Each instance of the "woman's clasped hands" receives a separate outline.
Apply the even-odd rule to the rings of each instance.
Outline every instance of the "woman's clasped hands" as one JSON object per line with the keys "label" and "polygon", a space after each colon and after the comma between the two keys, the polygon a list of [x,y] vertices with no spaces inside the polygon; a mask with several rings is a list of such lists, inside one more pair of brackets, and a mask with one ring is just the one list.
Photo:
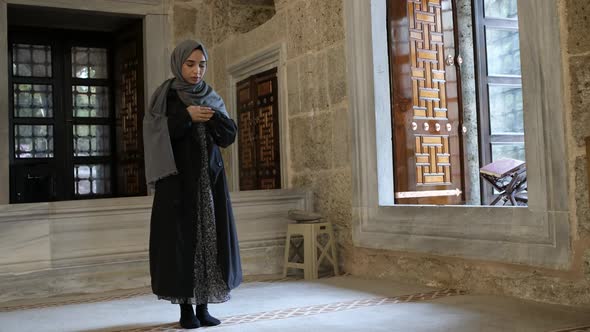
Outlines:
{"label": "woman's clasped hands", "polygon": [[214,114],[216,112],[209,107],[192,105],[186,108],[193,122],[207,122]]}

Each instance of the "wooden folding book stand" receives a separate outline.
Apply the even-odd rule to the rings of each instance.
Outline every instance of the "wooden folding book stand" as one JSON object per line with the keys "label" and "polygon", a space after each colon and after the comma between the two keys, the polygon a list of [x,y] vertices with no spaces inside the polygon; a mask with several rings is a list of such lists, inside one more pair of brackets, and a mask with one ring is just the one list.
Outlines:
{"label": "wooden folding book stand", "polygon": [[490,205],[495,205],[502,199],[504,206],[509,201],[514,206],[528,204],[526,166],[525,162],[518,160],[508,158],[504,158],[493,162],[480,169],[480,173],[483,179],[489,183],[499,192],[498,196],[494,199]]}

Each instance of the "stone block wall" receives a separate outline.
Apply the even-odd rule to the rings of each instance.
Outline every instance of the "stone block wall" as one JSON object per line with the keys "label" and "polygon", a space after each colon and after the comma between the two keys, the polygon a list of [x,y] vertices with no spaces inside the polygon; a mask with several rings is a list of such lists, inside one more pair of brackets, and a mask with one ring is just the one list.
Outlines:
{"label": "stone block wall", "polygon": [[[339,232],[345,243],[351,244],[350,222],[351,209],[350,142],[346,82],[342,2],[338,0],[321,1],[309,0],[275,1],[276,13],[268,22],[245,34],[234,34],[211,48],[211,66],[214,73],[208,79],[221,95],[228,101],[227,67],[267,46],[285,41],[287,49],[286,70],[288,109],[279,111],[287,113],[288,121],[290,160],[288,181],[291,187],[307,188],[314,192],[315,209],[323,213],[343,231]],[[224,153],[228,178],[232,178],[229,165],[229,150]]]}
{"label": "stone block wall", "polygon": [[173,33],[174,38],[171,42],[171,46],[187,38],[192,38],[200,40],[207,46],[219,43],[232,34],[239,33],[246,33],[270,19],[275,13],[273,0],[172,0],[169,9],[169,15],[172,19]]}
{"label": "stone block wall", "polygon": [[[577,219],[579,238],[590,240],[590,210],[588,192],[589,185],[586,170],[590,156],[586,155],[585,144],[585,138],[590,136],[590,66],[590,34],[590,3],[579,0],[562,0],[562,6],[567,16],[566,27],[567,31],[566,50],[565,56],[567,60],[569,75],[565,83],[569,85],[571,105],[567,113],[568,128],[571,134],[568,138],[568,145],[570,149],[570,167],[569,172],[574,175],[570,182],[572,192],[575,196],[575,204],[574,209]],[[590,255],[589,247],[586,255]]]}

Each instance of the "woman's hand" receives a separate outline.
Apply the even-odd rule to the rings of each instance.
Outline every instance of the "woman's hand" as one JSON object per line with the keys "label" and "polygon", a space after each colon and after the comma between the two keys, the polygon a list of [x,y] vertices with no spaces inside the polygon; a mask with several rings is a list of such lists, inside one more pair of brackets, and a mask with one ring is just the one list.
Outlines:
{"label": "woman's hand", "polygon": [[192,105],[186,108],[193,122],[206,122],[212,117],[215,112],[211,108],[203,106],[196,106]]}

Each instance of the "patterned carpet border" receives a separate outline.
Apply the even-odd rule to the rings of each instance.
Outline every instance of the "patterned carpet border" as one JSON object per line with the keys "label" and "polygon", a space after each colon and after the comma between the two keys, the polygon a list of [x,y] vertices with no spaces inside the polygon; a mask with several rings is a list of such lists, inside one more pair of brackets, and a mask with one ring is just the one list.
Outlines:
{"label": "patterned carpet border", "polygon": [[[74,296],[70,299],[58,298],[60,297],[45,299],[43,303],[30,304],[14,305],[0,306],[0,312],[9,312],[23,310],[47,308],[76,304],[87,304],[111,301],[127,299],[140,296],[150,295],[152,293],[151,288],[147,287],[145,288],[130,290],[123,290],[113,295],[87,294],[76,296]],[[248,284],[263,283],[276,283],[299,280],[292,278],[273,277],[261,276],[256,276],[254,277],[245,277],[243,287],[248,287]]]}
{"label": "patterned carpet border", "polygon": [[15,305],[0,307],[0,312],[9,312],[23,310],[37,309],[55,307],[76,304],[86,304],[119,300],[152,294],[152,289],[146,288],[144,289],[131,291],[120,294],[101,296],[90,294],[79,296],[82,298],[74,298],[67,300],[62,298],[52,299],[47,299],[46,303]]}
{"label": "patterned carpet border", "polygon": [[[445,289],[431,292],[405,295],[393,297],[363,299],[325,304],[290,308],[264,312],[232,316],[221,318],[222,324],[218,327],[224,327],[228,326],[261,321],[275,320],[322,314],[325,313],[337,312],[381,305],[425,301],[434,300],[440,298],[463,295],[467,292],[451,289]],[[175,322],[169,324],[120,330],[115,330],[118,332],[175,332],[185,331],[178,326]]]}

